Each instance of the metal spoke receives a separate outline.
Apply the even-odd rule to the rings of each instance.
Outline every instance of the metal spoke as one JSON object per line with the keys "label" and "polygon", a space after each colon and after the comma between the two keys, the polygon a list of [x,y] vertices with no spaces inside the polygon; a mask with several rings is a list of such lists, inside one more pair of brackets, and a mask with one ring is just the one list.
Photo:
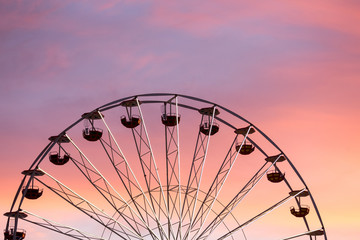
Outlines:
{"label": "metal spoke", "polygon": [[[137,234],[142,235],[138,227],[142,227],[148,230],[154,234],[154,237],[156,237],[155,233],[151,229],[141,218],[134,210],[114,188],[96,168],[79,148],[71,139],[68,135],[66,135],[72,144],[78,151],[80,155],[82,162],[78,161],[71,157],[74,163],[83,174],[89,181],[101,194],[107,201]],[[119,211],[119,205],[127,205],[131,215],[131,217]],[[143,225],[139,225],[141,221]]]}
{"label": "metal spoke", "polygon": [[[230,148],[219,170],[210,187],[208,192],[203,201],[197,213],[193,223],[193,228],[199,221],[200,227],[196,231],[193,238],[196,239],[196,236],[202,229],[213,205],[219,194],[238,156],[240,151],[244,144],[252,128],[249,126],[245,135],[237,151],[232,152],[237,139],[238,137],[238,133],[236,136],[230,147]],[[214,196],[213,198],[209,199],[209,196]],[[205,207],[205,202],[207,204]]]}
{"label": "metal spoke", "polygon": [[[174,97],[165,103],[164,102],[165,118],[166,116],[166,104],[170,105],[170,117],[172,113],[171,110],[171,106],[173,100],[175,99],[175,126],[169,126],[165,125],[165,140],[166,162],[166,169],[167,183],[166,187],[167,197],[168,225],[168,233],[170,237],[171,231],[171,225],[175,225],[171,223],[172,212],[176,211],[177,204],[180,212],[178,214],[178,229],[181,229],[182,224],[181,211],[181,189],[180,166],[180,157],[179,134],[179,120],[178,103],[178,99],[176,95]],[[171,200],[170,191],[177,187],[176,196],[175,200]],[[181,230],[176,235],[180,235],[181,240]],[[176,228],[176,226],[173,227]]]}
{"label": "metal spoke", "polygon": [[268,171],[279,159],[282,156],[280,155],[279,154],[275,161],[271,162],[273,163],[263,171],[262,171],[268,163],[267,161],[249,181],[236,195],[227,205],[212,221],[201,234],[196,238],[199,239],[207,239],[208,237],[214,230],[232,211],[247,195],[257,184]]}
{"label": "metal spoke", "polygon": [[[38,169],[41,171],[52,180],[56,183],[57,187],[51,186],[43,181],[40,177],[35,179],[70,204],[85,214],[117,235],[122,238],[125,239],[123,236],[132,236],[138,239],[142,239],[142,237],[127,227],[122,224],[95,205],[84,198],[71,189],[49,174],[42,169]],[[109,228],[110,225],[118,226],[121,230],[121,231],[114,228]]]}
{"label": "metal spoke", "polygon": [[[154,201],[156,201],[156,199],[150,191],[155,187],[160,187],[161,191],[160,201],[163,201],[165,205],[167,219],[170,221],[169,216],[168,208],[166,204],[166,200],[160,179],[155,159],[146,127],[145,122],[138,99],[135,99],[138,110],[140,115],[141,120],[140,127],[139,125],[140,130],[138,132],[137,128],[131,128],[132,132],[136,146],[144,177],[148,191],[150,199],[151,204],[151,208],[156,212]],[[155,218],[157,219],[157,223],[160,234],[168,240],[170,236],[167,236],[166,232],[162,226],[160,220],[160,214],[161,210],[158,209],[159,214],[155,214]],[[128,112],[128,117],[131,117]],[[172,235],[174,233],[171,231]]]}
{"label": "metal spoke", "polygon": [[220,240],[221,240],[226,238],[230,236],[237,231],[238,231],[251,224],[272,211],[285,203],[291,199],[294,198],[307,189],[303,189],[293,196],[288,196],[281,200],[264,211],[260,213],[254,217],[250,219],[244,223],[230,231],[226,234],[217,239]]}
{"label": "metal spoke", "polygon": [[323,227],[318,229],[308,231],[298,234],[294,235],[290,237],[283,238],[280,240],[287,240],[297,238],[302,236],[306,236],[307,235],[311,237],[311,236],[315,236],[315,238],[320,235],[324,235]]}
{"label": "metal spoke", "polygon": [[[188,227],[184,236],[186,240],[191,229],[193,221],[195,209],[196,209],[197,200],[201,182],[203,171],[207,155],[209,145],[210,141],[210,137],[213,129],[215,115],[216,113],[216,106],[212,107],[211,120],[209,131],[207,135],[201,133],[200,128],[199,129],[194,155],[190,172],[187,185],[187,190],[184,197],[183,212],[183,220],[188,213],[189,219]],[[195,189],[195,196],[191,199],[189,204],[188,195],[192,192],[188,191],[192,188]],[[202,114],[201,123],[200,121],[200,126],[204,123],[205,114]],[[187,206],[187,210],[184,214],[184,207]]]}
{"label": "metal spoke", "polygon": [[[25,237],[25,230],[18,228],[20,219],[61,234],[66,238],[85,240],[102,240],[107,239],[138,240],[143,239],[170,240],[243,239],[248,239],[243,229],[267,215],[275,219],[278,215],[268,214],[294,197],[299,209],[292,209],[291,214],[302,219],[303,229],[300,233],[280,240],[303,238],[315,239],[319,236],[326,240],[327,238],[323,223],[313,197],[300,174],[281,149],[266,135],[258,128],[241,116],[230,110],[215,103],[195,97],[170,93],[153,93],[126,97],[110,102],[84,114],[58,134],[49,138],[50,142],[32,163],[29,169],[22,172],[24,176],[14,198],[9,212],[3,214],[8,217],[4,233],[7,240],[14,240]],[[44,201],[51,202],[43,190],[34,185],[34,181],[44,186],[44,190],[59,199],[71,210],[79,215],[89,229],[94,225],[90,235],[75,228],[60,224],[28,212],[29,219],[21,207],[31,199],[45,198]],[[255,212],[247,221],[240,223],[236,214],[240,204],[258,184],[267,173],[270,182],[283,182],[290,190],[290,195],[264,210]],[[266,157],[265,162],[249,178],[224,204],[219,201],[228,197],[223,187],[230,181],[230,173],[234,170],[240,154],[250,154],[255,148]],[[40,168],[48,164],[63,165],[68,162],[75,165],[76,178],[86,185],[94,198],[87,195],[81,196],[73,190],[72,183],[67,186]],[[180,153],[180,121],[179,108],[185,109],[182,121],[182,128],[188,128],[183,124],[194,118],[194,113],[200,113],[200,127],[192,149],[186,149],[182,152],[194,151],[189,161],[181,164]],[[129,129],[130,145],[134,140],[135,160],[126,158],[118,140],[127,136],[113,134],[111,127],[105,120],[103,113],[111,115],[109,110],[125,107],[126,112],[117,123]],[[96,146],[103,155],[100,164],[105,163],[104,168],[107,175],[109,167],[116,170],[108,176],[101,173],[79,147],[66,135],[74,130],[78,134],[77,126],[82,122],[86,123],[79,146],[89,147]],[[221,139],[217,143],[226,148],[220,167],[207,173],[205,167],[206,159],[210,157],[210,137],[219,131],[219,122],[225,130],[219,133]],[[156,149],[151,146],[149,132],[154,125],[156,140],[159,140],[159,125],[164,124],[163,140],[165,143],[160,155],[165,157],[161,166],[155,162]],[[162,105],[164,109],[161,121],[155,121],[151,126],[145,119],[142,110],[146,110],[145,106]],[[313,208],[311,217],[316,216],[319,229],[315,230],[310,229],[308,213]],[[297,197],[300,191],[294,189],[290,183],[294,178],[307,190]],[[312,205],[306,208],[300,204],[300,198],[309,197]],[[280,169],[284,167],[294,170],[285,178]],[[99,119],[107,128],[103,130],[94,127]],[[52,166],[61,174],[68,169]],[[228,130],[235,130],[235,135],[227,135]],[[270,152],[278,152],[279,155],[268,157]],[[166,183],[161,183],[160,177],[166,177]],[[249,127],[235,128],[244,124]],[[256,132],[253,139],[248,135]],[[113,178],[117,184],[108,182]],[[46,163],[47,155],[51,163]],[[275,172],[268,172],[271,167]],[[204,105],[211,107],[198,108]],[[285,165],[279,163],[286,160]],[[226,146],[226,141],[232,141]],[[225,114],[219,115],[220,111]]]}
{"label": "metal spoke", "polygon": [[62,225],[53,221],[47,219],[32,213],[25,210],[22,210],[23,212],[36,218],[42,220],[42,222],[38,222],[34,220],[30,220],[26,218],[21,219],[23,220],[34,224],[62,234],[67,236],[70,237],[81,240],[105,240],[104,238],[100,237],[92,236],[89,234],[81,231],[75,228],[68,226]]}
{"label": "metal spoke", "polygon": [[[141,212],[140,209],[142,208],[137,201],[133,201],[134,205],[143,221],[146,221],[148,225],[150,224],[149,219],[151,219],[160,225],[160,222],[154,209],[149,201],[140,184],[130,166],[130,165],[122,151],[104,118],[100,112],[99,113],[102,120],[108,131],[109,135],[109,143],[102,139],[100,139],[102,145],[115,170],[129,196],[132,201],[134,195],[132,190],[132,186],[136,188],[144,196],[144,200],[147,204],[143,207],[147,208],[146,206],[148,205],[153,215],[146,209]],[[116,144],[117,151],[112,147],[111,143],[112,141]],[[107,145],[110,150],[111,154],[110,154],[105,145]],[[145,213],[146,215],[146,220],[141,213]],[[115,157],[115,156],[121,157],[119,159]],[[131,177],[134,179],[132,181]],[[152,232],[149,233],[152,234]]]}

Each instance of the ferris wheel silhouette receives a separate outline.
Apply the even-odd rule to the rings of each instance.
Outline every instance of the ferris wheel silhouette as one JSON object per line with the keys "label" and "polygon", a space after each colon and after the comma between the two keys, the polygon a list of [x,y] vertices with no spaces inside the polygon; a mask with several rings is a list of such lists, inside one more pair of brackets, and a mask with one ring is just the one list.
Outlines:
{"label": "ferris wheel silhouette", "polygon": [[[281,149],[255,125],[236,113],[213,102],[190,96],[168,93],[153,93],[126,97],[111,102],[81,115],[79,119],[58,134],[49,137],[49,142],[28,169],[23,171],[24,175],[9,211],[4,215],[8,217],[4,234],[5,240],[18,240],[26,238],[27,233],[21,226],[26,222],[42,227],[63,237],[79,239],[156,239],[160,240],[250,239],[258,239],[256,234],[265,230],[264,225],[271,223],[289,221],[296,226],[286,231],[275,231],[266,233],[266,239],[327,239],[326,232],[314,199],[308,187],[294,165]],[[40,209],[37,200],[57,208],[58,204],[66,206],[64,211],[70,217],[62,223],[52,219],[56,214],[50,211],[46,217],[35,211]],[[71,216],[78,216],[82,223],[71,225]],[[258,230],[247,230],[251,226]]]}

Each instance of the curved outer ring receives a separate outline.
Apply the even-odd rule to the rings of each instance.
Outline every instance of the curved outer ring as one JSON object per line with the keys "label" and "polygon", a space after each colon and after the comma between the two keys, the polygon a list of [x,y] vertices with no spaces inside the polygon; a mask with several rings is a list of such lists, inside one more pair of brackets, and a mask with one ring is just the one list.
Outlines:
{"label": "curved outer ring", "polygon": [[[321,225],[324,235],[325,240],[327,240],[327,237],[324,225],[320,215],[320,213],[310,190],[301,176],[293,164],[283,151],[263,132],[257,127],[247,120],[234,112],[224,107],[213,102],[198,98],[186,95],[170,93],[151,93],[147,94],[143,94],[135,95],[123,98],[113,101],[93,110],[94,111],[100,111],[102,112],[119,106],[121,102],[139,97],[154,97],[167,96],[180,97],[191,100],[208,104],[213,105],[238,118],[252,126],[257,131],[277,149],[280,153],[284,155],[290,165],[305,187],[309,193],[310,198],[315,210]],[[64,130],[58,135],[58,138],[48,144],[37,157],[28,170],[35,169],[39,166],[42,161],[56,143],[57,143],[61,136],[84,119],[83,115],[81,118],[76,121]],[[16,202],[18,198],[25,181],[26,176],[24,176],[17,191],[11,207],[9,212],[12,212],[14,208]],[[235,129],[237,128],[227,122],[218,117],[214,117],[218,120],[232,128]],[[253,143],[264,155],[268,157],[266,153],[248,137],[249,141]],[[28,189],[31,181],[34,176],[35,170],[34,173],[30,176],[25,188]],[[167,101],[141,101],[144,103],[163,103]],[[24,194],[19,201],[18,208],[20,212],[22,203],[24,199]],[[19,215],[18,213],[15,218],[15,225],[14,227],[16,232]],[[179,104],[179,106],[195,110],[199,110],[187,105],[183,105]],[[10,217],[8,217],[6,228],[7,231],[9,228]],[[304,221],[308,230],[310,230],[307,223],[306,219],[304,217]],[[291,191],[293,190],[290,185],[286,182],[287,185]]]}

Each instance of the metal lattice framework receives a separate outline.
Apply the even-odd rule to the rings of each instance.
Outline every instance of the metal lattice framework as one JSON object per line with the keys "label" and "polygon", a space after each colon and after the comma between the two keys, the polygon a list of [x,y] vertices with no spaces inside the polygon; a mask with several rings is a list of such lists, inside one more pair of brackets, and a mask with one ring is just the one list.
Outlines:
{"label": "metal lattice framework", "polygon": [[[29,223],[56,232],[55,236],[89,240],[112,239],[202,240],[209,239],[264,239],[264,235],[258,236],[259,232],[266,234],[266,239],[327,239],[325,229],[313,197],[304,180],[284,152],[256,126],[234,112],[215,103],[194,97],[177,94],[158,93],[132,96],[113,101],[87,113],[59,134],[49,138],[50,141],[27,170],[23,171],[24,176],[17,191],[9,212],[5,213],[8,218],[4,235],[6,240],[25,239],[27,233],[21,228]],[[53,209],[61,205],[68,217],[64,218],[47,209]],[[281,231],[268,224],[275,222],[282,223]],[[48,216],[39,216],[45,211]],[[305,200],[309,207],[300,202]],[[80,123],[85,121],[85,129]],[[42,185],[43,190],[34,185]]]}

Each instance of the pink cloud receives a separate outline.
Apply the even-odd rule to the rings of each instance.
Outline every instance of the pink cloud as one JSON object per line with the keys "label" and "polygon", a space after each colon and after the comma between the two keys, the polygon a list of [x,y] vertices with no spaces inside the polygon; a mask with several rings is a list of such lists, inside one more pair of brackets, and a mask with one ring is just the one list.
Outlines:
{"label": "pink cloud", "polygon": [[53,74],[57,72],[57,71],[61,71],[66,69],[71,66],[70,65],[70,61],[67,53],[58,45],[50,45],[45,48],[45,54],[44,59],[42,63],[37,70],[40,74]]}
{"label": "pink cloud", "polygon": [[181,6],[176,2],[165,1],[160,4],[153,6],[149,21],[153,25],[176,29],[189,32],[195,35],[207,35],[210,31],[219,26],[236,18],[232,13],[219,14],[216,8],[216,4],[209,2],[205,7],[200,4],[189,3],[189,4],[185,6],[183,5]]}
{"label": "pink cloud", "polygon": [[99,10],[103,11],[104,10],[110,9],[114,7],[121,2],[118,0],[111,0],[109,1],[102,1],[100,7],[99,5]]}
{"label": "pink cloud", "polygon": [[[201,4],[197,2],[191,2],[185,5],[177,2],[162,1],[161,4],[154,4],[149,20],[150,23],[157,26],[181,30],[195,35],[204,36],[209,35],[221,27],[228,27],[232,25],[240,31],[246,32],[269,31],[268,25],[281,26],[281,23],[312,27],[316,26],[341,32],[359,35],[360,31],[356,24],[360,21],[360,15],[358,13],[360,9],[359,5],[348,4],[336,2],[323,1],[312,3],[298,1],[294,2],[284,1],[271,2],[257,1],[247,2],[229,1],[206,2],[206,4]],[[254,21],[261,24],[248,24]],[[352,22],[355,24],[348,24]]]}
{"label": "pink cloud", "polygon": [[[358,40],[359,5],[350,6],[341,1],[324,1],[313,3],[294,1],[281,1],[264,3],[229,1],[180,4],[168,1],[156,2],[148,15],[147,10],[140,17],[116,18],[114,12],[125,5],[112,1],[91,5],[89,12],[83,13],[82,5],[71,11],[67,8],[56,11],[42,1],[19,1],[9,7],[1,7],[0,31],[18,30],[16,37],[10,36],[2,54],[4,61],[2,72],[8,73],[1,79],[2,84],[7,81],[13,87],[4,98],[6,129],[3,142],[3,181],[12,183],[2,186],[9,194],[0,199],[2,206],[8,206],[19,182],[20,171],[25,169],[44,145],[35,141],[44,135],[46,140],[49,132],[58,131],[82,113],[81,109],[132,94],[171,88],[176,92],[187,89],[186,94],[212,100],[242,114],[266,133],[289,155],[314,192],[327,222],[336,225],[336,216],[331,209],[341,197],[327,198],[334,188],[340,191],[339,196],[349,196],[340,210],[348,221],[354,222],[345,208],[358,201],[358,191],[346,191],[343,186],[352,186],[351,181],[357,178],[357,148],[360,116],[358,110],[359,69],[357,55],[360,51]],[[238,33],[243,33],[247,37],[257,35],[274,38],[273,42],[250,45],[258,48],[244,52],[254,58],[236,57],[244,50],[234,49],[232,44],[220,49],[225,54],[215,54],[208,46],[218,46],[212,35],[224,36],[221,31],[229,31],[229,37],[236,39]],[[172,38],[174,31],[204,38],[210,44],[205,46],[196,41],[183,42]],[[210,65],[205,62],[210,58],[216,59]],[[200,75],[193,74],[194,69],[200,69]],[[59,73],[59,82],[57,78],[47,78]],[[51,125],[40,125],[44,119]],[[167,77],[156,78],[167,72]],[[84,17],[76,21],[79,13]],[[247,42],[240,46],[247,48]],[[42,130],[35,130],[39,124]],[[71,69],[75,64],[80,67]],[[334,174],[343,178],[334,178]],[[34,37],[30,42],[27,37]],[[280,37],[283,42],[276,42]],[[339,146],[335,140],[341,141]],[[49,105],[40,107],[44,103]]]}
{"label": "pink cloud", "polygon": [[29,29],[27,30],[35,29],[41,27],[44,23],[43,21],[46,16],[48,16],[65,3],[63,2],[54,4],[54,2],[50,3],[46,1],[39,0],[35,1],[29,1],[19,0],[17,1],[1,1],[0,6],[1,4],[0,10],[1,16],[0,27],[0,31],[10,31],[16,29]]}
{"label": "pink cloud", "polygon": [[[310,26],[317,26],[329,29],[332,29],[341,32],[358,35],[360,34],[360,29],[358,28],[356,23],[359,23],[360,19],[360,15],[358,13],[360,9],[360,4],[357,5],[352,3],[348,3],[341,1],[328,1],[308,2],[298,1],[296,2],[292,2],[298,10],[298,14],[293,15],[291,14],[286,15],[299,22],[301,21]],[[355,24],[348,24],[353,23]]]}

